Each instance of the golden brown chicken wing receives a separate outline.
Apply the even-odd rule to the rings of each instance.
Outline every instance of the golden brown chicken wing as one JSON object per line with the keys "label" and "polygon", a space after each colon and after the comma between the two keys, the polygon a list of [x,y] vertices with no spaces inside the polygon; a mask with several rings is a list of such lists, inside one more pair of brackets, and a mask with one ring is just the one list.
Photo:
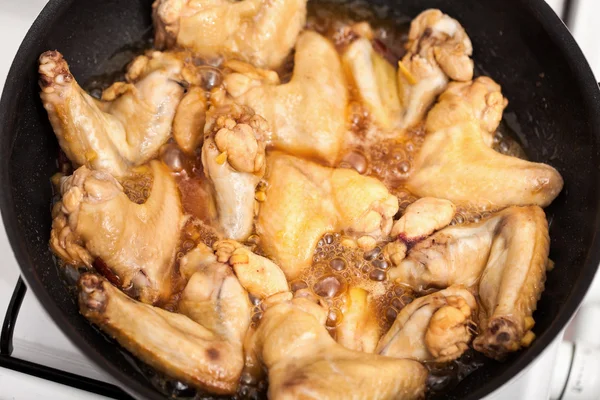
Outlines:
{"label": "golden brown chicken wing", "polygon": [[301,29],[305,23],[306,13],[306,0],[244,0],[240,1],[222,0],[156,0],[153,5],[153,17],[155,29],[155,43],[159,48],[176,46],[190,49],[201,57],[214,58],[220,56],[235,58],[260,66],[271,68],[278,67],[292,48]]}
{"label": "golden brown chicken wing", "polygon": [[174,274],[174,258],[184,217],[176,184],[166,167],[160,161],[152,161],[150,165],[153,175],[152,191],[143,205],[132,202],[123,191],[122,187],[109,173],[91,170],[84,166],[76,170],[73,175],[63,179],[61,186],[62,201],[56,206],[51,237],[51,247],[63,260],[74,265],[85,264],[90,268],[97,257],[116,277],[116,282],[121,288],[131,290],[143,302],[152,304],[168,298],[171,293]]}
{"label": "golden brown chicken wing", "polygon": [[351,399],[420,399],[424,394],[427,371],[419,362],[364,353],[347,349],[333,340],[323,325],[325,311],[312,301],[301,298],[289,300],[289,298],[270,305],[265,311],[255,337],[255,348],[269,373],[269,398],[278,399],[316,398],[321,399],[338,399],[341,392]]}
{"label": "golden brown chicken wing", "polygon": [[261,204],[256,227],[261,239],[261,245],[266,252],[284,271],[288,279],[294,279],[310,264],[318,240],[328,231],[345,231],[360,238],[367,237],[374,241],[388,236],[392,225],[392,218],[398,210],[398,201],[381,182],[373,178],[360,175],[355,170],[328,168],[306,160],[278,153],[273,153],[268,156],[266,179],[268,183],[265,201]]}
{"label": "golden brown chicken wing", "polygon": [[80,312],[88,319],[114,338],[124,347],[146,363],[169,376],[198,388],[221,394],[230,394],[236,391],[243,366],[242,338],[249,326],[250,308],[247,296],[227,266],[216,264],[193,275],[182,295],[180,310],[184,315],[168,311],[132,300],[101,277],[91,274],[83,274],[78,282]]}
{"label": "golden brown chicken wing", "polygon": [[281,84],[272,77],[264,77],[265,73],[249,72],[236,72],[225,78],[225,86],[236,102],[250,107],[269,122],[273,131],[270,143],[275,148],[300,156],[315,157],[331,165],[335,163],[343,145],[346,128],[347,89],[339,57],[332,43],[324,37],[312,31],[305,31],[299,36],[296,48],[294,70],[292,78],[289,83]]}
{"label": "golden brown chicken wing", "polygon": [[41,55],[39,61],[40,85],[42,91],[40,95],[61,148],[76,167],[84,165],[90,168],[108,172],[115,176],[125,176],[132,166],[141,165],[156,155],[160,147],[168,140],[176,109],[183,95],[183,88],[175,81],[181,71],[182,63],[174,58],[158,52],[153,53],[152,62],[146,63],[143,67],[138,63],[134,74],[137,79],[134,84],[120,82],[107,89],[103,95],[104,101],[97,101],[90,96],[79,86],[70,72],[67,63],[58,51],[48,51]]}
{"label": "golden brown chicken wing", "polygon": [[491,136],[499,123],[506,103],[500,92],[500,87],[488,77],[481,77],[472,82],[464,83],[452,83],[427,116],[425,141],[414,162],[414,170],[405,185],[411,192],[420,197],[428,196],[447,199],[455,203],[468,203],[483,209],[496,209],[512,205],[526,205],[535,204],[543,207],[549,205],[562,189],[563,181],[559,173],[553,168],[545,164],[535,163],[498,153],[489,147],[491,143]]}
{"label": "golden brown chicken wing", "polygon": [[549,247],[548,225],[543,210],[536,206],[510,207],[478,223],[446,227],[412,247],[404,260],[390,270],[388,276],[419,291],[429,288],[443,288],[458,284],[478,289],[480,304],[479,322],[481,331],[474,343],[476,349],[494,358],[502,358],[506,353],[517,350],[523,345],[528,345],[532,338],[530,330],[533,325],[532,315],[542,291],[545,278]]}

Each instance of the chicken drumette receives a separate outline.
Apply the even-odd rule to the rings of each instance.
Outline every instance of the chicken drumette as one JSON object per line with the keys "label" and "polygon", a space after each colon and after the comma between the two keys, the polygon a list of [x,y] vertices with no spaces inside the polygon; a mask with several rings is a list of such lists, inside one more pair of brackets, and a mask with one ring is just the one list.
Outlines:
{"label": "chicken drumette", "polygon": [[42,90],[40,95],[59,143],[66,155],[76,165],[108,172],[115,176],[125,176],[131,167],[145,163],[157,154],[160,147],[168,140],[175,112],[184,92],[182,86],[176,82],[181,79],[183,63],[175,57],[158,52],[151,53],[151,62],[134,64],[135,68],[128,75],[131,79],[131,83],[118,82],[103,92],[103,101],[96,100],[89,95],[78,85],[62,55],[57,51],[49,51],[42,54],[39,59],[40,86]]}
{"label": "chicken drumette", "polygon": [[476,315],[477,305],[475,298],[468,290],[458,286],[454,286],[417,299],[402,309],[389,331],[381,338],[376,350],[378,354],[392,357],[409,358],[421,361],[431,361],[442,362],[456,359],[467,349],[472,337],[474,323],[471,316]]}
{"label": "chicken drumette", "polygon": [[202,162],[205,173],[212,185],[216,202],[220,227],[225,237],[237,240],[244,240],[250,235],[253,229],[256,188],[264,174],[266,166],[265,149],[265,140],[270,134],[267,122],[260,115],[255,115],[250,108],[232,104],[219,107],[215,107],[209,110],[207,122],[205,129],[205,138],[202,150]]}
{"label": "chicken drumette", "polygon": [[406,258],[390,270],[389,277],[420,291],[430,288],[443,288],[458,284],[478,290],[480,305],[479,319],[480,333],[474,343],[475,348],[494,358],[501,358],[507,353],[529,344],[533,337],[530,330],[534,325],[532,315],[544,286],[549,247],[548,225],[543,210],[536,206],[510,207],[478,223],[447,227],[414,245],[407,254]]}

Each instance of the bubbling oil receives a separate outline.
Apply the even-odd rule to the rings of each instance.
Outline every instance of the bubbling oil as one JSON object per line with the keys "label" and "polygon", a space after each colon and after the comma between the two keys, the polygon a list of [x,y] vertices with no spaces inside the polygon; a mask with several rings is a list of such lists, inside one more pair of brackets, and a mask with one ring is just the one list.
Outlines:
{"label": "bubbling oil", "polygon": [[153,181],[153,177],[151,174],[141,173],[137,173],[129,176],[121,182],[124,192],[132,202],[139,204],[144,204],[150,195],[152,189]]}
{"label": "bubbling oil", "polygon": [[414,295],[409,288],[389,281],[387,277],[387,272],[391,265],[389,260],[384,254],[383,248],[387,242],[381,242],[374,248],[366,252],[356,247],[347,245],[354,240],[339,233],[327,233],[318,242],[311,267],[306,269],[298,279],[290,282],[291,290],[296,293],[307,290],[330,309],[326,324],[331,334],[335,336],[335,329],[343,320],[343,311],[347,301],[348,291],[352,288],[362,288],[371,294],[375,313],[382,331],[388,330],[400,310],[414,299]]}

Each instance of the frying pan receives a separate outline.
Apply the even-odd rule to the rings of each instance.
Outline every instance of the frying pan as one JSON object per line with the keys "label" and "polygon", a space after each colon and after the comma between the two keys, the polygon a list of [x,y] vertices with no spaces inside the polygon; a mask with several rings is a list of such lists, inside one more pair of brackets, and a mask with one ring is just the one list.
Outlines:
{"label": "frying pan", "polygon": [[[585,58],[565,26],[543,0],[372,0],[373,6],[385,5],[411,18],[426,8],[439,8],[461,22],[472,39],[477,69],[499,82],[510,103],[505,116],[532,160],[549,163],[559,170],[565,181],[564,191],[546,211],[550,222],[551,254],[556,266],[548,275],[545,291],[534,314],[536,339],[529,349],[516,353],[503,363],[489,360],[443,397],[447,399],[479,399],[500,387],[529,365],[562,330],[573,315],[589,287],[600,260],[599,216],[600,212],[600,166],[598,162],[600,141],[600,92]],[[79,314],[73,294],[68,291],[54,263],[48,244],[51,226],[50,209],[52,193],[49,177],[57,171],[58,145],[38,95],[37,57],[45,50],[58,49],[64,54],[75,77],[81,82],[106,71],[107,67],[128,45],[149,36],[151,29],[150,0],[98,0],[92,1],[52,0],[42,11],[22,43],[9,73],[0,104],[0,206],[8,237],[27,284],[59,327],[80,349],[120,382],[122,388],[136,398],[163,399],[131,360],[131,356],[103,336]]]}

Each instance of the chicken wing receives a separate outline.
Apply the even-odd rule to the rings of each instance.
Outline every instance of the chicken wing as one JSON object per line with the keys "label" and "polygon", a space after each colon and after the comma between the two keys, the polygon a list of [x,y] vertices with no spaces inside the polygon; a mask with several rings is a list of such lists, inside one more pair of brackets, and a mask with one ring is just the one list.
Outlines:
{"label": "chicken wing", "polygon": [[202,144],[204,128],[206,118],[207,100],[205,92],[201,87],[192,87],[185,95],[181,101],[177,109],[174,117],[172,129],[174,138],[180,148],[186,153],[192,155],[198,147]]}
{"label": "chicken wing", "polygon": [[473,74],[473,62],[470,58],[473,50],[471,42],[464,29],[459,22],[438,10],[431,9],[423,12],[412,21],[407,44],[407,53],[399,64],[398,75],[400,101],[403,106],[404,112],[402,123],[402,127],[407,128],[419,122],[433,103],[438,95],[443,92],[450,80],[461,81],[471,81]]}
{"label": "chicken wing", "polygon": [[261,117],[255,114],[248,108],[235,105],[229,105],[210,110],[205,130],[206,134],[202,150],[202,161],[206,175],[212,184],[214,191],[218,214],[219,224],[226,238],[238,240],[244,240],[252,233],[254,216],[256,187],[265,173],[265,139],[269,135],[267,122]]}
{"label": "chicken wing", "polygon": [[[257,81],[257,74],[238,72],[229,75],[224,79],[227,90],[237,103],[249,106],[270,123],[273,133],[270,142],[275,148],[295,154],[319,158],[323,161],[332,165],[336,161],[343,143],[346,124],[347,90],[339,56],[332,43],[321,35],[311,31],[305,31],[299,37],[296,47],[294,71],[291,81],[285,84],[272,84],[273,78]],[[252,78],[254,82],[249,82],[247,78]],[[249,88],[245,93],[243,88]],[[258,78],[263,79],[259,74]]]}
{"label": "chicken wing", "polygon": [[88,273],[81,276],[78,283],[80,312],[92,322],[115,339],[125,348],[147,364],[171,377],[198,388],[221,394],[235,393],[244,362],[241,339],[249,325],[250,307],[246,293],[240,286],[228,267],[219,264],[214,268],[208,268],[193,275],[182,295],[180,310],[184,315],[171,312],[132,300],[101,277]]}
{"label": "chicken wing", "polygon": [[406,186],[411,192],[420,197],[428,196],[448,199],[455,203],[467,203],[485,209],[496,209],[512,205],[526,205],[535,204],[543,207],[549,205],[562,189],[563,181],[559,173],[550,166],[500,154],[488,146],[491,142],[491,135],[500,122],[502,111],[506,104],[500,93],[500,87],[489,78],[481,77],[470,83],[452,83],[446,92],[440,96],[438,104],[428,114],[426,122],[426,136],[422,147],[414,160],[414,171],[406,182]]}
{"label": "chicken wing", "polygon": [[543,210],[538,207],[529,207],[524,212],[506,216],[503,225],[493,243],[488,261],[479,283],[479,297],[481,304],[481,311],[479,317],[481,332],[474,342],[475,349],[484,353],[490,357],[501,359],[508,353],[529,345],[535,336],[531,330],[534,324],[532,314],[544,288],[550,241],[549,242],[548,225]]}
{"label": "chicken wing", "polygon": [[191,277],[181,295],[178,305],[178,311],[212,332],[215,336],[228,342],[230,346],[235,347],[235,356],[236,364],[239,368],[239,359],[242,343],[249,325],[251,314],[251,307],[247,293],[229,267],[221,263],[213,263],[211,264],[198,266],[197,271]]}
{"label": "chicken wing", "polygon": [[387,356],[401,358],[409,358],[421,361],[432,361],[441,362],[450,361],[459,357],[467,349],[472,337],[472,317],[476,315],[477,305],[475,298],[468,290],[458,286],[453,286],[444,290],[416,299],[401,310],[389,331],[382,337],[377,346],[376,353]]}
{"label": "chicken wing", "polygon": [[348,349],[368,353],[373,353],[376,347],[381,334],[381,330],[377,319],[372,297],[365,289],[354,287],[349,290],[344,306],[341,311],[343,316],[342,320],[336,328],[336,341]]}
{"label": "chicken wing", "polygon": [[187,253],[180,259],[179,268],[182,275],[188,281],[194,273],[212,264],[217,263],[217,257],[212,249],[202,242],[199,242],[197,246]]}
{"label": "chicken wing", "polygon": [[222,240],[217,242],[213,246],[219,262],[227,263],[234,269],[235,273],[243,287],[252,295],[260,299],[265,299],[276,294],[290,291],[284,272],[278,266],[268,259],[254,253],[236,241],[230,240]]}
{"label": "chicken wing", "polygon": [[306,160],[274,152],[269,155],[266,177],[268,184],[265,201],[261,205],[258,216],[256,228],[261,240],[261,246],[268,256],[280,265],[289,280],[296,278],[310,263],[318,241],[327,231],[343,231],[359,237],[384,238],[389,234],[393,217],[398,209],[398,201],[381,182],[373,178],[360,175],[356,171],[348,169],[335,169],[324,167]]}
{"label": "chicken wing", "polygon": [[397,71],[391,64],[375,51],[369,37],[361,37],[349,44],[343,53],[343,61],[360,98],[374,120],[380,127],[386,130],[397,128],[408,128],[421,121],[426,112],[434,102],[436,97],[446,88],[450,80],[467,81],[472,80],[473,70],[473,62],[470,58],[473,49],[469,38],[459,22],[438,10],[432,9],[423,12],[412,21],[407,46],[407,53],[399,63]]}
{"label": "chicken wing", "polygon": [[418,399],[424,395],[427,370],[417,361],[398,359],[348,350],[333,340],[321,322],[324,310],[312,301],[301,298],[290,300],[283,300],[268,307],[264,313],[256,333],[255,344],[258,355],[268,370],[269,378],[269,398],[280,399],[314,398],[323,399],[338,399],[342,390],[348,399]]}
{"label": "chicken wing", "polygon": [[344,67],[362,102],[375,122],[383,129],[388,130],[401,126],[402,120],[402,106],[400,102],[397,71],[391,64],[374,50],[370,40],[362,36],[350,44],[344,51],[342,55],[342,60]]}
{"label": "chicken wing", "polygon": [[481,222],[467,225],[447,227],[415,245],[399,265],[390,269],[388,276],[392,279],[410,286],[418,291],[433,287],[442,288],[457,284],[474,288],[478,286],[481,309],[479,316],[481,332],[474,342],[475,348],[494,358],[501,358],[508,352],[517,350],[532,339],[532,333],[528,333],[533,325],[532,315],[542,291],[545,278],[549,244],[548,226],[543,210],[536,206],[510,207]]}
{"label": "chicken wing", "polygon": [[139,299],[146,303],[156,303],[169,297],[174,276],[174,258],[184,217],[176,184],[165,166],[157,161],[152,161],[150,165],[153,175],[152,191],[145,203],[139,205],[129,200],[120,184],[110,175],[105,172],[93,171],[84,166],[76,170],[73,175],[63,179],[61,186],[62,200],[56,211],[51,238],[51,246],[54,252],[70,264],[84,264],[90,267],[96,258],[100,258],[117,280],[113,282],[124,289],[132,289]]}
{"label": "chicken wing", "polygon": [[447,226],[452,220],[456,211],[456,208],[453,203],[447,200],[426,197],[417,200],[408,206],[400,219],[393,224],[391,235],[395,240],[387,244],[384,249],[386,254],[393,264],[398,265],[405,257],[408,246],[428,236],[435,231]]}
{"label": "chicken wing", "polygon": [[306,20],[306,0],[278,0],[274,1],[258,0],[233,1],[229,0],[156,0],[153,5],[153,16],[155,31],[155,43],[159,48],[179,46],[190,49],[202,57],[213,57],[222,56],[240,59],[256,65],[271,68],[279,66],[293,47],[297,37]]}
{"label": "chicken wing", "polygon": [[393,224],[391,235],[407,242],[413,242],[429,235],[435,231],[445,227],[451,222],[456,210],[454,204],[448,200],[432,198],[421,198],[408,206],[400,219]]}
{"label": "chicken wing", "polygon": [[183,93],[183,88],[174,80],[174,76],[181,66],[170,57],[161,57],[158,51],[154,61],[143,68],[144,72],[135,84],[121,82],[112,86],[102,95],[106,101],[98,102],[81,89],[70,72],[67,63],[58,51],[47,51],[40,56],[39,63],[41,98],[61,147],[69,159],[77,166],[85,165],[89,168],[108,172],[115,176],[124,176],[132,166],[141,165],[155,156],[161,146],[168,140],[175,112]]}

